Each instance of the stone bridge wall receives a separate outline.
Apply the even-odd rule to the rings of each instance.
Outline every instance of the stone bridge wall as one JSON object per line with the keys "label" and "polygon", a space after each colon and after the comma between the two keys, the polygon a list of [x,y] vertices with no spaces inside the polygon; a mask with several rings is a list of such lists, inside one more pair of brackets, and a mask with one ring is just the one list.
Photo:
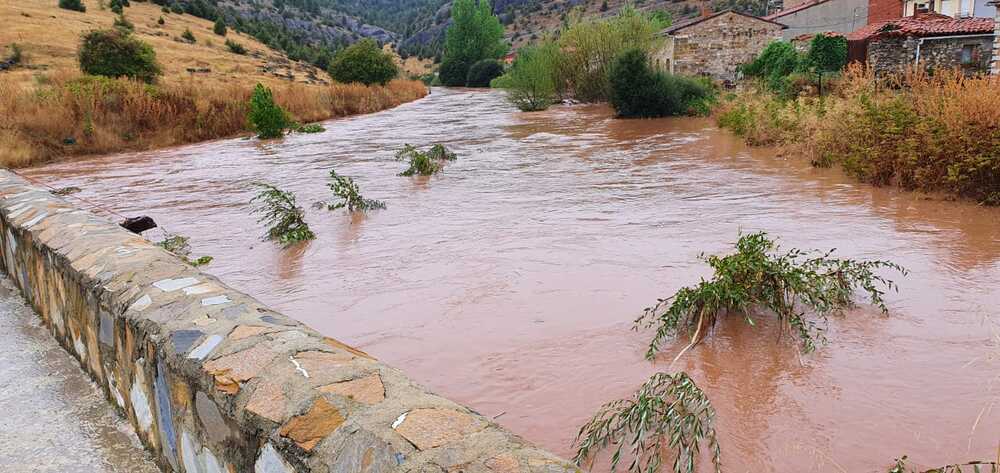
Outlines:
{"label": "stone bridge wall", "polygon": [[236,291],[141,238],[72,205],[5,170],[0,170],[0,237],[2,265],[60,343],[104,391],[108,400],[128,419],[164,471],[195,473],[387,472],[576,472],[572,465],[521,440],[479,414],[429,392],[398,371],[356,349],[324,336]]}

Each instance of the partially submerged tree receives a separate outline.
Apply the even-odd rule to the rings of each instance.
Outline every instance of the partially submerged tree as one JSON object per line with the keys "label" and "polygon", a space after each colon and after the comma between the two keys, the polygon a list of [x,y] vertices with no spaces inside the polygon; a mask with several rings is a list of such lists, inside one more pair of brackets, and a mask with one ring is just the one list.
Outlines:
{"label": "partially submerged tree", "polygon": [[189,238],[181,235],[170,234],[163,240],[155,244],[185,261],[195,267],[206,265],[212,262],[213,257],[209,256],[202,256],[192,260],[190,258],[192,251],[189,241]]}
{"label": "partially submerged tree", "polygon": [[265,183],[254,183],[262,190],[250,201],[253,213],[260,215],[258,222],[264,224],[267,229],[264,238],[267,240],[276,241],[286,246],[294,243],[314,239],[315,235],[310,229],[304,219],[304,210],[296,204],[296,198],[291,192],[283,191],[272,185]]}
{"label": "partially submerged tree", "polygon": [[449,161],[453,161],[457,159],[457,155],[449,150],[444,146],[440,144],[435,144],[426,152],[422,151],[411,145],[406,144],[403,149],[396,154],[396,160],[408,161],[409,167],[398,175],[403,176],[408,176],[419,175],[428,176],[437,173],[443,166],[444,162]]}
{"label": "partially submerged tree", "polygon": [[580,428],[575,443],[578,447],[574,460],[580,466],[593,459],[601,451],[610,447],[615,449],[610,458],[613,471],[622,459],[626,447],[630,461],[628,472],[633,473],[657,473],[665,462],[664,454],[672,450],[672,471],[676,473],[694,473],[703,446],[709,451],[716,471],[721,471],[721,453],[714,427],[715,411],[706,395],[686,373],[658,373],[654,375],[629,399],[614,401],[604,405],[593,418]]}
{"label": "partially submerged tree", "polygon": [[782,254],[778,245],[764,231],[741,236],[736,245],[736,253],[724,256],[700,256],[715,270],[712,280],[703,280],[696,286],[682,288],[672,296],[647,309],[636,322],[636,328],[656,326],[656,333],[646,353],[647,359],[653,359],[666,339],[679,334],[690,334],[690,343],[676,358],[701,341],[716,322],[727,315],[737,315],[753,326],[757,313],[772,313],[779,319],[783,332],[787,330],[799,339],[802,351],[811,352],[822,337],[822,328],[817,326],[816,320],[825,321],[827,317],[854,306],[853,296],[859,289],[867,294],[871,302],[885,314],[888,310],[883,299],[884,291],[897,288],[894,282],[876,273],[880,269],[896,270],[905,276],[907,270],[894,263],[880,260],[864,261],[830,258],[832,252],[806,252],[795,248]]}
{"label": "partially submerged tree", "polygon": [[359,188],[352,178],[337,174],[335,170],[331,170],[329,175],[331,182],[327,185],[333,193],[339,200],[338,202],[326,203],[321,203],[329,210],[344,208],[351,212],[358,211],[365,212],[369,210],[384,209],[386,206],[384,202],[372,199],[365,199],[361,194]]}
{"label": "partially submerged tree", "polygon": [[258,82],[250,99],[250,109],[248,113],[248,120],[251,126],[257,133],[260,139],[269,139],[283,136],[285,129],[290,126],[291,120],[286,113],[274,100],[271,90]]}
{"label": "partially submerged tree", "polygon": [[494,81],[492,86],[506,90],[509,101],[523,111],[529,112],[545,110],[555,102],[557,89],[556,84],[555,69],[558,58],[558,45],[551,41],[545,41],[540,45],[521,48],[515,61],[507,73]]}

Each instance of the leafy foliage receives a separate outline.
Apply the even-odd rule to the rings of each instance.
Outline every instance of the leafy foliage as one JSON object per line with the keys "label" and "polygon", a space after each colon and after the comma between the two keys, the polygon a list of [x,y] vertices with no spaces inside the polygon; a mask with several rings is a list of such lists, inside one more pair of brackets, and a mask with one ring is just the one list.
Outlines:
{"label": "leafy foliage", "polygon": [[708,109],[707,103],[713,99],[714,91],[710,86],[691,78],[670,75],[651,69],[646,53],[639,49],[631,49],[618,56],[609,73],[611,86],[610,102],[620,117],[657,117],[689,114]]}
{"label": "leafy foliage", "polygon": [[805,63],[801,55],[790,43],[782,41],[773,41],[767,45],[754,61],[743,66],[742,71],[748,76],[761,79],[773,93],[786,94],[789,88],[788,76],[797,70],[801,69]]}
{"label": "leafy foliage", "polygon": [[190,43],[195,43],[197,40],[189,28],[186,28],[184,32],[181,34],[181,38]]}
{"label": "leafy foliage", "polygon": [[344,208],[351,212],[359,211],[363,212],[376,209],[384,209],[386,206],[384,202],[371,199],[365,199],[361,194],[359,188],[352,178],[345,176],[338,175],[335,170],[331,170],[329,175],[331,182],[327,185],[333,193],[339,200],[338,202],[325,204],[328,210],[332,210]]}
{"label": "leafy foliage", "polygon": [[611,96],[611,86],[609,78],[609,72],[615,59],[626,50],[638,49],[649,55],[661,44],[656,35],[661,29],[657,21],[648,14],[626,4],[617,14],[609,19],[583,19],[578,13],[569,19],[570,25],[559,39],[559,48],[561,52],[557,65],[557,85],[565,84],[577,99],[588,102],[608,101]]}
{"label": "leafy foliage", "polygon": [[504,73],[503,67],[496,59],[484,59],[473,64],[469,69],[466,86],[480,88],[489,87],[492,80],[500,76]]}
{"label": "leafy foliage", "polygon": [[264,224],[267,229],[264,239],[278,242],[285,246],[295,243],[314,239],[315,235],[309,228],[304,219],[304,210],[296,204],[296,198],[293,194],[266,183],[254,183],[262,190],[250,201],[253,213],[260,215],[258,222]]}
{"label": "leafy foliage", "polygon": [[320,133],[326,130],[323,126],[317,123],[309,124],[299,126],[294,130],[300,133]]}
{"label": "leafy foliage", "polygon": [[538,46],[528,46],[520,49],[514,63],[506,74],[493,82],[493,87],[506,89],[508,100],[523,111],[539,111],[547,109],[556,99],[556,88],[555,65],[558,60],[558,45],[551,41],[547,41]]}
{"label": "leafy foliage", "polygon": [[848,56],[848,46],[846,37],[842,36],[828,36],[824,34],[817,34],[811,41],[809,50],[806,56],[805,60],[809,67],[818,73],[829,73],[838,72],[844,69],[847,64]]}
{"label": "leafy foliage", "polygon": [[717,472],[721,470],[721,453],[714,427],[715,411],[706,395],[685,372],[675,374],[661,373],[654,374],[630,399],[614,401],[604,405],[593,418],[581,427],[575,443],[578,447],[574,461],[581,466],[603,449],[616,446],[611,458],[611,469],[614,470],[621,460],[626,446],[632,459],[628,469],[632,473],[657,473],[664,462],[663,454],[673,449],[672,471],[676,473],[694,473],[703,443],[707,447]]}
{"label": "leafy foliage", "polygon": [[214,22],[213,29],[214,34],[221,36],[227,36],[227,27],[221,16]]}
{"label": "leafy foliage", "polygon": [[132,33],[134,30],[134,24],[125,17],[124,13],[118,15],[115,19],[113,23],[113,27],[125,33]]}
{"label": "leafy foliage", "polygon": [[409,176],[420,175],[427,176],[432,175],[440,171],[445,161],[452,161],[457,159],[457,155],[449,150],[444,146],[440,144],[435,144],[427,152],[421,151],[412,145],[406,144],[403,149],[396,154],[396,160],[408,161],[409,167],[398,175],[403,176]]}
{"label": "leafy foliage", "polygon": [[156,53],[150,45],[133,37],[129,33],[116,29],[111,30],[94,30],[84,34],[78,53],[78,58],[81,70],[87,74],[111,77],[127,77],[137,79],[149,83],[154,82],[161,73],[161,69],[156,60]]}
{"label": "leafy foliage", "polygon": [[261,84],[256,84],[250,100],[250,109],[248,113],[248,120],[252,128],[257,134],[260,139],[268,139],[280,137],[284,134],[284,130],[289,127],[291,121],[285,111],[275,103],[271,90]]}
{"label": "leafy foliage", "polygon": [[498,59],[506,53],[508,46],[503,40],[504,29],[498,18],[493,15],[491,0],[456,0],[451,4],[452,22],[446,33],[445,50],[440,71],[441,82],[446,86],[465,86],[469,74],[469,70],[476,62],[486,59]]}
{"label": "leafy foliage", "polygon": [[196,267],[206,265],[212,262],[213,257],[209,256],[202,256],[193,260],[189,259],[192,252],[189,241],[189,238],[181,235],[167,235],[165,239],[156,243],[156,245],[179,257],[189,264]]}
{"label": "leafy foliage", "polygon": [[976,461],[960,464],[955,464],[928,470],[921,472],[907,467],[906,462],[909,457],[905,456],[895,459],[894,464],[888,471],[888,473],[961,473],[965,472],[972,473],[1000,473],[1000,462],[990,462]]}
{"label": "leafy foliage", "polygon": [[753,316],[761,309],[774,314],[782,324],[782,328],[798,337],[803,352],[815,350],[817,340],[822,338],[822,330],[810,317],[824,319],[854,305],[853,297],[858,288],[868,295],[872,304],[887,312],[881,287],[894,290],[896,283],[877,274],[878,269],[890,269],[906,274],[906,270],[897,264],[886,261],[860,261],[830,258],[832,252],[806,252],[796,249],[780,254],[778,245],[763,232],[739,236],[735,253],[724,256],[701,256],[715,270],[712,280],[703,280],[696,286],[682,288],[672,296],[647,309],[636,322],[636,328],[656,326],[656,333],[648,348],[646,358],[653,359],[666,339],[678,333],[691,333],[690,343],[684,351],[700,342],[720,317],[736,313],[753,326]]}
{"label": "leafy foliage", "polygon": [[333,79],[342,83],[351,83],[358,82],[366,85],[377,84],[383,85],[398,76],[398,70],[391,56],[381,50],[373,40],[365,39],[350,46],[337,54],[329,68],[329,72]]}
{"label": "leafy foliage", "polygon": [[230,39],[226,39],[225,45],[229,51],[235,54],[242,55],[247,54],[247,49],[241,44],[237,42]]}
{"label": "leafy foliage", "polygon": [[81,12],[86,12],[86,7],[81,0],[59,0],[58,4],[59,8],[69,10]]}

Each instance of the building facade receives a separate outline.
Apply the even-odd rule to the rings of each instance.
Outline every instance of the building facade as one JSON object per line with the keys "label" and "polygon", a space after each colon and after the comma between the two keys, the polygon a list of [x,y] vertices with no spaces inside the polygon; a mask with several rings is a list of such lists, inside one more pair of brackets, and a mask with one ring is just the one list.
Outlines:
{"label": "building facade", "polygon": [[783,33],[783,39],[790,41],[804,35],[812,35],[831,32],[846,34],[866,25],[868,21],[869,11],[869,0],[810,0],[764,17],[769,20],[778,22],[787,26]]}
{"label": "building facade", "polygon": [[875,23],[850,34],[848,38],[851,48],[864,48],[864,57],[869,67],[879,76],[902,71],[909,67],[918,67],[928,70],[957,68],[969,75],[986,73],[990,70],[995,52],[995,21],[991,18],[966,18],[958,19],[938,14],[930,13]]}
{"label": "building facade", "polygon": [[739,78],[738,67],[753,60],[770,42],[781,39],[785,26],[777,22],[727,10],[680,23],[661,32],[664,42],[662,48],[653,55],[652,60],[657,67],[669,73],[694,76],[707,76],[717,80],[732,82]]}
{"label": "building facade", "polygon": [[905,0],[903,16],[912,16],[919,13],[936,13],[957,18],[975,17],[984,18],[993,18],[996,13],[996,8],[990,4],[989,0]]}

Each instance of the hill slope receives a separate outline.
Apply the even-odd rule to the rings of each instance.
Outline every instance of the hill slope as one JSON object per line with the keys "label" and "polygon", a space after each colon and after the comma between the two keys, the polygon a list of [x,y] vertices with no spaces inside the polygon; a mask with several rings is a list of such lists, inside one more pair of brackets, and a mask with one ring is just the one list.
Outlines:
{"label": "hill slope", "polygon": [[[308,64],[289,60],[285,55],[266,46],[246,35],[230,30],[226,37],[213,34],[211,22],[185,14],[166,14],[155,4],[134,2],[124,11],[135,27],[135,35],[153,46],[164,69],[164,82],[172,82],[196,76],[201,83],[244,84],[251,86],[258,82],[270,84],[290,83],[325,84],[330,80],[326,73]],[[25,65],[0,74],[2,80],[29,86],[44,73],[62,70],[77,70],[77,50],[81,34],[86,31],[111,27],[115,16],[109,9],[102,10],[97,0],[83,0],[88,10],[84,13],[57,8],[55,0],[0,0],[0,50],[15,43],[24,51]],[[224,43],[227,38],[247,47],[247,55],[230,53]],[[191,44],[178,39],[186,29],[190,29],[197,41]],[[164,26],[156,22],[162,15]]]}

